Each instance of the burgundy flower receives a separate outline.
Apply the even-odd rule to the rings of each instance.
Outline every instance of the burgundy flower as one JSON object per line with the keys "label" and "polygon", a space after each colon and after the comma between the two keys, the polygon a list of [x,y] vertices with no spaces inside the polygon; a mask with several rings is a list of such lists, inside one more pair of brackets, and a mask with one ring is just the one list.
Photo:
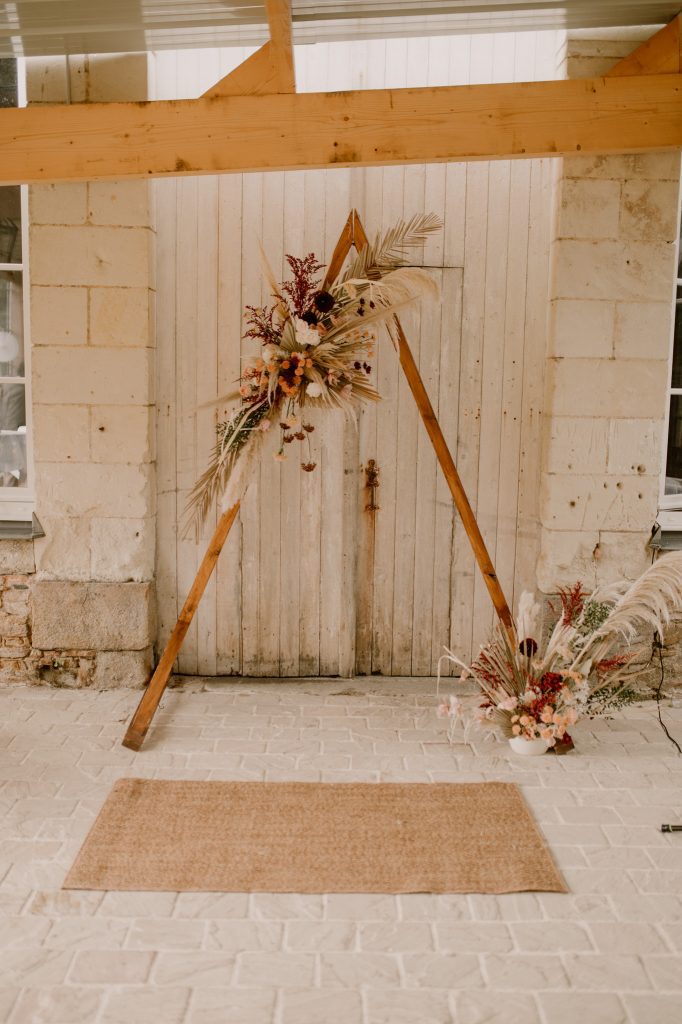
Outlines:
{"label": "burgundy flower", "polygon": [[313,298],[313,304],[318,311],[324,314],[328,312],[333,308],[335,300],[329,292],[323,290],[316,293]]}

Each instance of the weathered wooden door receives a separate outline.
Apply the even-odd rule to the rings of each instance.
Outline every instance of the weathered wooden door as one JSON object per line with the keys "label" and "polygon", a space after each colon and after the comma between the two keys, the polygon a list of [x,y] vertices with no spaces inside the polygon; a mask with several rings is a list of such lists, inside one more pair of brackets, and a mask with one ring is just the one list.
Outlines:
{"label": "weathered wooden door", "polygon": [[[243,360],[255,350],[241,339],[243,305],[266,302],[257,245],[260,238],[276,272],[285,273],[285,253],[329,257],[351,207],[357,208],[369,234],[420,211],[434,211],[445,221],[443,234],[429,243],[420,259],[441,284],[442,301],[408,312],[403,323],[509,599],[533,580],[536,554],[541,400],[543,385],[548,206],[546,167],[540,161],[439,165],[190,178],[157,181],[158,511],[157,573],[160,646],[166,640],[216,520],[212,518],[198,543],[179,534],[178,525],[189,489],[204,466],[220,410],[200,406],[233,388]],[[295,676],[351,674],[432,675],[443,644],[453,645],[466,659],[493,623],[489,601],[399,366],[387,337],[379,347],[374,371],[383,400],[349,425],[332,415],[315,421],[312,474],[301,472],[296,451],[281,466],[266,454],[190,630],[179,662],[185,673]],[[299,88],[346,88],[348,74],[366,87],[474,80],[470,64],[482,80],[526,78],[536,39],[524,33],[508,41],[410,40],[304,48],[298,64]],[[211,63],[205,54],[159,56],[160,95],[193,95],[229,70],[219,53]],[[442,77],[413,83],[406,75],[413,68],[445,67]]]}

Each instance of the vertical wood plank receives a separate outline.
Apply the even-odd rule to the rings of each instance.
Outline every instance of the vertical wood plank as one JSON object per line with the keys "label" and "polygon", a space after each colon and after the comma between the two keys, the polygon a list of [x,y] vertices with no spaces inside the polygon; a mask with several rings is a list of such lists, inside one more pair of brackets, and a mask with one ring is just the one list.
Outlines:
{"label": "vertical wood plank", "polygon": [[[488,163],[466,165],[462,303],[462,343],[460,365],[460,399],[456,464],[473,511],[477,512],[482,366],[482,339],[483,335],[487,228]],[[460,520],[456,516],[452,586],[452,614],[450,632],[451,648],[468,659],[472,646],[475,560]],[[492,74],[492,56],[489,42],[483,36],[471,38],[469,81],[473,84],[491,79]]]}
{"label": "vertical wood plank", "polygon": [[[258,676],[260,672],[260,612],[259,605],[260,591],[259,578],[264,569],[260,562],[261,542],[260,538],[261,474],[258,470],[245,496],[240,513],[242,524],[242,673],[247,676]],[[246,304],[257,306],[264,303],[266,296],[262,283],[258,242],[262,232],[263,174],[250,174],[243,177],[242,246],[241,252],[242,268],[242,291],[240,305],[242,312]],[[258,354],[258,345],[248,338],[242,342],[242,362]]]}
{"label": "vertical wood plank", "polygon": [[[374,613],[375,569],[376,560],[375,543],[381,513],[368,510],[370,493],[366,487],[366,468],[369,460],[377,458],[377,429],[378,419],[386,400],[383,394],[380,401],[361,408],[358,418],[358,470],[359,474],[356,503],[358,529],[357,538],[355,605],[356,609],[356,638],[355,669],[358,674],[371,674],[372,668]],[[383,205],[383,172],[381,168],[363,168],[355,172],[353,202],[371,239],[384,224]],[[379,39],[366,42],[367,62],[364,77],[367,88],[380,88],[385,79],[386,41]],[[378,384],[377,360],[379,356],[379,348],[385,346],[386,340],[381,338],[375,356],[372,379]],[[380,484],[377,494],[377,503],[380,507],[384,501],[383,479],[380,475]]]}
{"label": "vertical wood plank", "polygon": [[[280,524],[281,477],[285,474],[299,471],[294,458],[282,465],[273,461],[272,446],[268,437],[263,456],[260,461],[260,497],[258,513],[260,520],[260,541],[258,563],[259,610],[258,617],[258,675],[279,676],[280,607],[281,603]],[[284,253],[284,173],[263,174],[262,215],[262,227],[259,233],[265,253],[276,275],[282,276]],[[267,305],[272,302],[269,288],[265,287],[263,300]],[[290,445],[289,454],[294,447]]]}
{"label": "vertical wood plank", "polygon": [[[300,476],[300,505],[299,518],[301,537],[299,569],[300,616],[299,651],[299,671],[302,676],[320,675],[321,594],[321,573],[324,513],[322,506],[323,451],[325,444],[325,434],[330,428],[324,417],[315,417],[315,448],[319,454],[317,471],[304,474],[297,465],[290,468]],[[304,177],[304,209],[305,213],[302,255],[313,251],[323,263],[326,234],[326,195],[324,173],[307,170]],[[318,44],[305,50],[305,90],[314,91],[324,87],[327,80],[329,53],[328,44]]]}
{"label": "vertical wood plank", "polygon": [[[280,675],[285,676],[297,676],[299,672],[300,592],[300,560],[302,547],[308,541],[296,526],[300,519],[302,473],[294,460],[290,459],[283,467],[280,484],[280,527],[279,531],[281,578],[280,637]],[[285,175],[284,206],[284,252],[294,255],[304,255],[305,182],[305,172],[293,172]],[[290,452],[293,444],[288,446]]]}
{"label": "vertical wood plank", "polygon": [[[218,226],[218,272],[217,395],[225,395],[236,389],[241,370],[242,301],[242,175],[222,175],[219,180],[217,216]],[[241,560],[243,511],[233,526],[216,568],[216,611],[217,627],[216,650],[216,672],[221,675],[236,675],[242,671],[241,646]],[[233,406],[227,403],[215,409],[216,418],[224,419]]]}
{"label": "vertical wood plank", "polygon": [[[443,269],[442,280],[442,304],[437,391],[437,412],[446,442],[451,452],[457,452],[457,436],[459,413],[460,363],[462,320],[462,269]],[[448,486],[442,473],[437,470],[435,494],[435,558],[433,589],[433,619],[430,674],[436,673],[438,660],[450,638],[452,583],[454,560],[455,512]],[[455,667],[446,663],[446,674],[456,674]]]}
{"label": "vertical wood plank", "polygon": [[[217,271],[218,261],[218,225],[216,214],[218,203],[218,178],[206,176],[198,182],[197,234],[198,238],[197,265],[196,319],[197,327],[195,352],[197,380],[196,391],[198,408],[196,416],[197,432],[197,476],[200,471],[201,461],[214,443],[216,417],[215,408],[201,409],[201,405],[215,398],[217,390],[218,348],[217,313],[218,305]],[[196,614],[198,640],[197,667],[201,674],[216,675],[216,620],[217,610],[216,579],[213,573]],[[205,550],[213,534],[217,521],[215,506],[207,518],[200,535],[199,550]]]}

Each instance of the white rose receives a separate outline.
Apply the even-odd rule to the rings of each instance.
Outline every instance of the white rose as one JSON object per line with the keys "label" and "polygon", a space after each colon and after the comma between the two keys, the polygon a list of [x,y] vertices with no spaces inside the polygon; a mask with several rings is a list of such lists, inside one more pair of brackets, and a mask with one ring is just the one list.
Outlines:
{"label": "white rose", "polygon": [[302,346],[315,346],[320,342],[320,337],[317,331],[310,325],[306,322],[298,318],[295,318],[295,331],[297,343]]}
{"label": "white rose", "polygon": [[314,380],[307,385],[306,392],[307,395],[312,398],[318,398],[322,396],[323,390],[323,386]]}

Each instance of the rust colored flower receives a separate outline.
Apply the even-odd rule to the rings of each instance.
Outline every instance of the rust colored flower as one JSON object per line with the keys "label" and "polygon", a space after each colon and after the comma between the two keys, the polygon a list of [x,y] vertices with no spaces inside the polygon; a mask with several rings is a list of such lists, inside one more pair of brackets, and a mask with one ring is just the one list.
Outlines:
{"label": "rust colored flower", "polygon": [[314,425],[310,424],[302,424],[303,430],[309,433],[314,431],[315,429]]}
{"label": "rust colored flower", "polygon": [[305,435],[302,431],[298,431],[293,435],[297,440],[302,441],[305,439]]}
{"label": "rust colored flower", "polygon": [[311,472],[315,469],[317,464],[314,462],[309,462],[305,463],[301,463],[301,468],[306,472]]}

